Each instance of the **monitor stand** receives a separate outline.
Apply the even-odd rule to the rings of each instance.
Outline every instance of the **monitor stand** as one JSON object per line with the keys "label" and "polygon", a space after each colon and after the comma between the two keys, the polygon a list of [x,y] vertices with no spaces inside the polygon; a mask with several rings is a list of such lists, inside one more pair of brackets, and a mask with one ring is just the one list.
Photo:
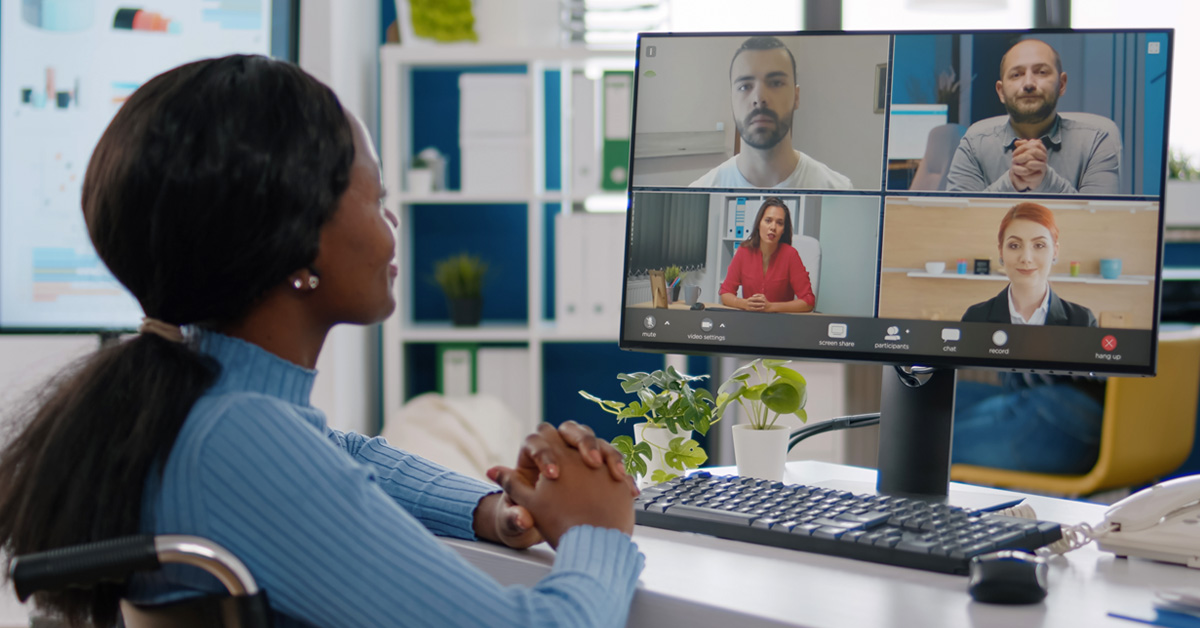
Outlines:
{"label": "monitor stand", "polygon": [[877,481],[873,491],[869,486],[838,482],[832,487],[858,493],[871,492],[947,503],[974,511],[994,511],[1012,506],[1023,501],[1010,495],[999,495],[988,490],[950,489],[950,476],[956,373],[954,369],[919,367],[902,367],[894,370],[885,368],[881,393],[879,450],[877,462]]}
{"label": "monitor stand", "polygon": [[878,455],[877,491],[886,494],[947,497],[949,484],[956,374],[955,369],[931,369],[923,367],[900,367],[890,374],[885,370],[883,378],[880,411],[880,447]]}

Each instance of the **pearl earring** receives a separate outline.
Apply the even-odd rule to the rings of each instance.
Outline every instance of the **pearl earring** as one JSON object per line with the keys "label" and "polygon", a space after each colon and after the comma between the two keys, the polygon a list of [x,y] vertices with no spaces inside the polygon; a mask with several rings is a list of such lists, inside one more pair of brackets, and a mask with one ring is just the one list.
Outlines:
{"label": "pearl earring", "polygon": [[319,278],[314,275],[309,276],[308,284],[310,289],[316,289],[319,284]]}
{"label": "pearl earring", "polygon": [[302,285],[302,280],[299,278],[295,278],[292,283],[293,287],[297,290],[301,289]]}

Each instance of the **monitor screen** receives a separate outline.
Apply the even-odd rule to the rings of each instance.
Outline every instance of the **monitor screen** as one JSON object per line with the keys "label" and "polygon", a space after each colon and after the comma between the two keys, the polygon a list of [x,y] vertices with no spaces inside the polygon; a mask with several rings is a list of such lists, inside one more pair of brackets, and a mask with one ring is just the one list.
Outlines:
{"label": "monitor screen", "polygon": [[90,0],[28,0],[3,3],[0,13],[0,331],[15,332],[124,330],[137,327],[142,309],[106,269],[91,246],[80,208],[82,180],[93,148],[117,109],[140,84],[165,70],[190,61],[238,52],[262,54],[295,60],[297,0],[181,0],[146,9]]}
{"label": "monitor screen", "polygon": [[1060,374],[1151,374],[1155,372],[1172,31],[1124,31],[642,34],[637,53],[621,347],[638,350],[766,356],[948,367],[976,367]]}

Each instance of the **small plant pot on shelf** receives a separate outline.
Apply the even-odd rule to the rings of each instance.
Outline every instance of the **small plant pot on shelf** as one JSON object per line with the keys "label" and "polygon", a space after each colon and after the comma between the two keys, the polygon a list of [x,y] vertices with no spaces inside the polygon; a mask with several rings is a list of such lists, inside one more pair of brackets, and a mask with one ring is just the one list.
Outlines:
{"label": "small plant pot on shelf", "polygon": [[428,168],[420,168],[416,169],[410,169],[407,173],[407,190],[410,194],[417,195],[429,195],[434,189],[434,182],[435,178],[434,171]]}
{"label": "small plant pot on shelf", "polygon": [[452,324],[459,327],[478,326],[481,320],[482,308],[482,299],[464,298],[453,298],[447,300]]}
{"label": "small plant pot on shelf", "polygon": [[787,453],[787,447],[790,431],[786,426],[776,425],[766,429],[758,430],[747,424],[732,425],[736,465],[739,475],[775,481],[783,480]]}

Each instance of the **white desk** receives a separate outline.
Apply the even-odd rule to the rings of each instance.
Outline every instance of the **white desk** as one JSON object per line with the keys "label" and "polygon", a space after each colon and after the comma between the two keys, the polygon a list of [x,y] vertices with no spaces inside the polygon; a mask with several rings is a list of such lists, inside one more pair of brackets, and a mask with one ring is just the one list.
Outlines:
{"label": "white desk", "polygon": [[[1025,606],[999,606],[973,602],[966,592],[967,578],[750,544],[705,536],[638,526],[633,537],[647,558],[627,625],[634,627],[781,626],[833,627],[1011,627],[1110,626],[1128,628],[1145,625],[1106,616],[1109,610],[1149,609],[1155,590],[1178,587],[1200,587],[1200,570],[1134,558],[1119,559],[1090,545],[1050,560],[1049,595],[1043,603]],[[544,546],[521,552],[483,543],[447,541],[465,557],[506,584],[533,584],[549,570],[554,553]],[[818,462],[790,462],[785,482],[810,484],[860,482],[873,486],[875,471]],[[1068,524],[1101,522],[1106,506],[1029,495],[1027,503],[1035,509],[1039,519]],[[954,483],[951,491],[1009,493]]]}

